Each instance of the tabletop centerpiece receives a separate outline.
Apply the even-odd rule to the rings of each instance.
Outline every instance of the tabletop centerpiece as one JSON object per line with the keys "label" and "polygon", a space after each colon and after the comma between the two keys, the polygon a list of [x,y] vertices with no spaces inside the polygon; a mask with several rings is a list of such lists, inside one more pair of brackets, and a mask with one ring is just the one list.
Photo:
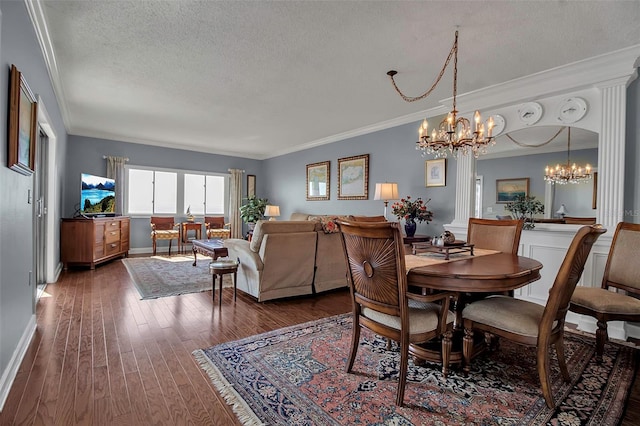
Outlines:
{"label": "tabletop centerpiece", "polygon": [[400,220],[405,219],[405,232],[407,237],[413,237],[415,234],[417,226],[416,222],[430,222],[433,218],[433,212],[427,209],[427,203],[431,200],[423,201],[421,197],[419,197],[414,200],[409,195],[392,204],[392,213]]}

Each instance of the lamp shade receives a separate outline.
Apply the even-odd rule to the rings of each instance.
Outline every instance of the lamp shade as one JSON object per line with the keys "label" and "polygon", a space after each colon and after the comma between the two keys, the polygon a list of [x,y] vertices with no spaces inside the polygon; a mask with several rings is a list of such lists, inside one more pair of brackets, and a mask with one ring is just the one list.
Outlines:
{"label": "lamp shade", "polygon": [[275,217],[280,216],[280,213],[279,206],[275,205],[267,205],[265,211],[265,216],[271,217]]}
{"label": "lamp shade", "polygon": [[566,215],[568,212],[564,204],[561,204],[560,208],[555,212],[559,215]]}
{"label": "lamp shade", "polygon": [[374,200],[382,200],[386,201],[399,199],[398,187],[397,183],[390,183],[386,182],[384,183],[376,183],[376,187],[375,191]]}

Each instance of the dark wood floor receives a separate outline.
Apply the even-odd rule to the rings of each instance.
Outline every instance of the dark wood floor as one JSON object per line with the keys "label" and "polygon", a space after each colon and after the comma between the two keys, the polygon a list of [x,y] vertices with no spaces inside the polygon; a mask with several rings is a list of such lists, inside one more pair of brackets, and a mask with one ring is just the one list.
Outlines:
{"label": "dark wood floor", "polygon": [[[225,289],[222,308],[211,302],[211,292],[141,301],[121,261],[115,261],[92,270],[63,272],[58,283],[49,285],[37,308],[37,331],[19,371],[0,417],[0,425],[194,425],[239,425],[230,409],[218,395],[191,355],[193,350],[283,327],[350,311],[348,292],[340,291],[322,295],[260,304],[239,292],[237,302],[233,302],[231,289]],[[623,426],[640,424],[640,387],[636,379]]]}

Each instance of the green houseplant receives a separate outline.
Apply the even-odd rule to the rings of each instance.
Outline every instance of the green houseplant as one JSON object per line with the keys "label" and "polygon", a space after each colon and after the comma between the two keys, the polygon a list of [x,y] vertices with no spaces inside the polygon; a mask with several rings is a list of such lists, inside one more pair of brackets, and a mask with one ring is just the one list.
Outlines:
{"label": "green houseplant", "polygon": [[535,199],[535,196],[517,196],[514,201],[507,203],[504,209],[513,213],[516,218],[520,219],[524,219],[524,224],[523,229],[532,229],[535,227],[533,219],[534,214],[544,213],[544,206],[542,202]]}
{"label": "green houseplant", "polygon": [[253,196],[246,199],[246,203],[239,208],[241,217],[244,222],[248,224],[254,224],[259,220],[263,218],[266,207],[268,203],[268,199],[264,198],[260,198]]}

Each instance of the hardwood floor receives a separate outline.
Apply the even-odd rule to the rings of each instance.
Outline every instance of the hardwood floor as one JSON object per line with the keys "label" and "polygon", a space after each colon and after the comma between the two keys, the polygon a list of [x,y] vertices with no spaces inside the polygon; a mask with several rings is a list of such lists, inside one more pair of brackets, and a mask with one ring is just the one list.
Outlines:
{"label": "hardwood floor", "polygon": [[[234,304],[231,289],[225,289],[222,309],[211,302],[211,292],[141,301],[121,261],[115,261],[98,267],[95,271],[73,270],[64,272],[58,282],[48,286],[37,307],[37,330],[0,415],[0,425],[214,425],[219,426],[240,424],[190,354],[193,350],[283,327],[349,311],[350,305],[347,290],[320,295],[273,302],[259,303],[240,292]],[[640,425],[640,387],[637,377],[622,425]]]}

